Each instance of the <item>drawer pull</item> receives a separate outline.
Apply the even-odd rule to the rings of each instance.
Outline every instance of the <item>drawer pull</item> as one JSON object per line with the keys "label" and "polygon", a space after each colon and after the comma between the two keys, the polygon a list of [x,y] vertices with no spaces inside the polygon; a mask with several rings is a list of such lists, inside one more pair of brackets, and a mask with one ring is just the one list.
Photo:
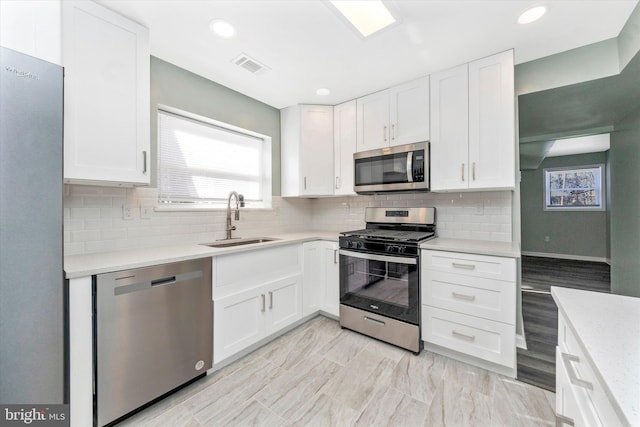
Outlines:
{"label": "drawer pull", "polygon": [[471,295],[461,294],[456,292],[452,292],[452,296],[455,298],[470,301],[475,301],[475,295]]}
{"label": "drawer pull", "polygon": [[556,427],[562,427],[563,425],[574,426],[575,426],[575,423],[573,419],[567,417],[562,415],[557,414],[555,415],[556,421]]}
{"label": "drawer pull", "polygon": [[265,296],[264,294],[261,294],[261,299],[262,305],[261,312],[265,313],[264,312],[266,311]]}
{"label": "drawer pull", "polygon": [[377,319],[366,316],[364,316],[364,320],[381,325],[385,325],[385,322]]}
{"label": "drawer pull", "polygon": [[452,335],[470,341],[474,341],[475,339],[475,335],[470,335],[460,332],[456,330],[452,330]]}
{"label": "drawer pull", "polygon": [[476,266],[472,264],[465,264],[457,263],[453,262],[452,265],[455,268],[469,270],[474,270]]}
{"label": "drawer pull", "polygon": [[593,390],[593,383],[578,378],[577,374],[573,368],[571,362],[580,362],[580,359],[576,356],[565,353],[561,353],[563,363],[568,374],[570,379],[570,382],[575,385],[589,390]]}

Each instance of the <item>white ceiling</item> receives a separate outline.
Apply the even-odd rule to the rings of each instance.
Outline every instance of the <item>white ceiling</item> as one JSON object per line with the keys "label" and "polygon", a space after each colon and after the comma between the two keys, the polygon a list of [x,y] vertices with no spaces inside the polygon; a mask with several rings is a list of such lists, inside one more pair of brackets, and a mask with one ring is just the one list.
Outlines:
{"label": "white ceiling", "polygon": [[[152,55],[280,109],[298,103],[336,104],[425,75],[514,47],[517,64],[617,36],[639,0],[493,0],[396,0],[388,2],[400,23],[365,40],[346,24],[325,0],[177,0],[102,0],[101,3],[149,28]],[[542,20],[525,26],[517,24],[517,16],[531,5],[546,4],[549,10]],[[269,71],[257,76],[231,63],[242,52],[269,67]],[[237,36],[231,39],[221,39],[209,31],[208,24],[213,19],[224,19],[236,26]],[[323,97],[314,94],[319,87],[330,88],[331,95]]]}

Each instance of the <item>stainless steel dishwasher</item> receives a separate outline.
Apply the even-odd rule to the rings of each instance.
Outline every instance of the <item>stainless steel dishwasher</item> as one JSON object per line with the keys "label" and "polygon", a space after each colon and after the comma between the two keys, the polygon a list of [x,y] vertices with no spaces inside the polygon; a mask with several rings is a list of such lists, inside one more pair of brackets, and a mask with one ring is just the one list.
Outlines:
{"label": "stainless steel dishwasher", "polygon": [[211,282],[211,258],[200,259],[98,275],[94,279],[94,305],[95,403],[96,425],[101,426],[110,423],[145,404],[205,373],[212,365],[213,308]]}

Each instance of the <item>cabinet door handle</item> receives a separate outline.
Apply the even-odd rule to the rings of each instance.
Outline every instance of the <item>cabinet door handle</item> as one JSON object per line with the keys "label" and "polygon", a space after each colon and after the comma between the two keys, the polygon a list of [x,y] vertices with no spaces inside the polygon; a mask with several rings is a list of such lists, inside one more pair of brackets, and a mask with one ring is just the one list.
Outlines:
{"label": "cabinet door handle", "polygon": [[461,176],[463,183],[465,180],[464,168],[465,164],[463,162],[461,165]]}
{"label": "cabinet door handle", "polygon": [[142,151],[143,157],[143,174],[146,174],[147,172],[147,151],[145,150]]}
{"label": "cabinet door handle", "polygon": [[335,188],[338,189],[340,188],[340,177],[336,176],[336,179]]}
{"label": "cabinet door handle", "polygon": [[267,292],[269,293],[269,309],[272,309],[273,307],[273,292],[271,291]]}
{"label": "cabinet door handle", "polygon": [[469,270],[474,270],[476,266],[471,264],[465,264],[452,262],[452,267],[455,268]]}
{"label": "cabinet door handle", "polygon": [[476,163],[474,162],[472,162],[472,180],[476,181],[475,167]]}
{"label": "cabinet door handle", "polygon": [[384,126],[383,129],[383,138],[386,143],[387,140],[387,126]]}
{"label": "cabinet door handle", "polygon": [[306,191],[307,187],[307,178],[305,175],[304,180],[304,188]]}
{"label": "cabinet door handle", "polygon": [[265,295],[263,294],[261,294],[261,298],[262,304],[261,312],[263,312],[263,314],[266,310]]}
{"label": "cabinet door handle", "polygon": [[593,390],[593,383],[578,378],[577,374],[573,368],[572,362],[580,362],[580,359],[576,356],[561,352],[561,356],[566,370],[569,376],[571,383],[575,385],[589,390]]}
{"label": "cabinet door handle", "polygon": [[395,140],[395,124],[392,124],[391,127],[391,139],[394,140]]}
{"label": "cabinet door handle", "polygon": [[338,249],[334,249],[334,264],[338,264],[337,256],[338,252]]}
{"label": "cabinet door handle", "polygon": [[452,330],[451,334],[457,337],[462,338],[469,341],[474,341],[475,339],[475,335],[471,335],[460,332],[456,330]]}
{"label": "cabinet door handle", "polygon": [[475,295],[471,295],[461,294],[456,292],[452,292],[452,296],[455,298],[470,301],[475,301]]}
{"label": "cabinet door handle", "polygon": [[556,421],[556,427],[561,427],[564,425],[575,426],[575,423],[573,419],[567,417],[562,415],[557,414],[555,415]]}

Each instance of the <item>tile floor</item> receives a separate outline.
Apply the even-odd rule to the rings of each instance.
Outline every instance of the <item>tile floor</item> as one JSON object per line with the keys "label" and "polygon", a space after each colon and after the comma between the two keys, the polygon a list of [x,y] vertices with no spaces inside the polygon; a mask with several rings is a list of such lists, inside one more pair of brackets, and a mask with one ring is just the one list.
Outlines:
{"label": "tile floor", "polygon": [[189,386],[122,422],[117,426],[171,427],[234,426],[541,426],[554,426],[554,393],[425,351],[416,356],[409,352],[347,330],[342,330],[336,321],[318,316],[242,359]]}

